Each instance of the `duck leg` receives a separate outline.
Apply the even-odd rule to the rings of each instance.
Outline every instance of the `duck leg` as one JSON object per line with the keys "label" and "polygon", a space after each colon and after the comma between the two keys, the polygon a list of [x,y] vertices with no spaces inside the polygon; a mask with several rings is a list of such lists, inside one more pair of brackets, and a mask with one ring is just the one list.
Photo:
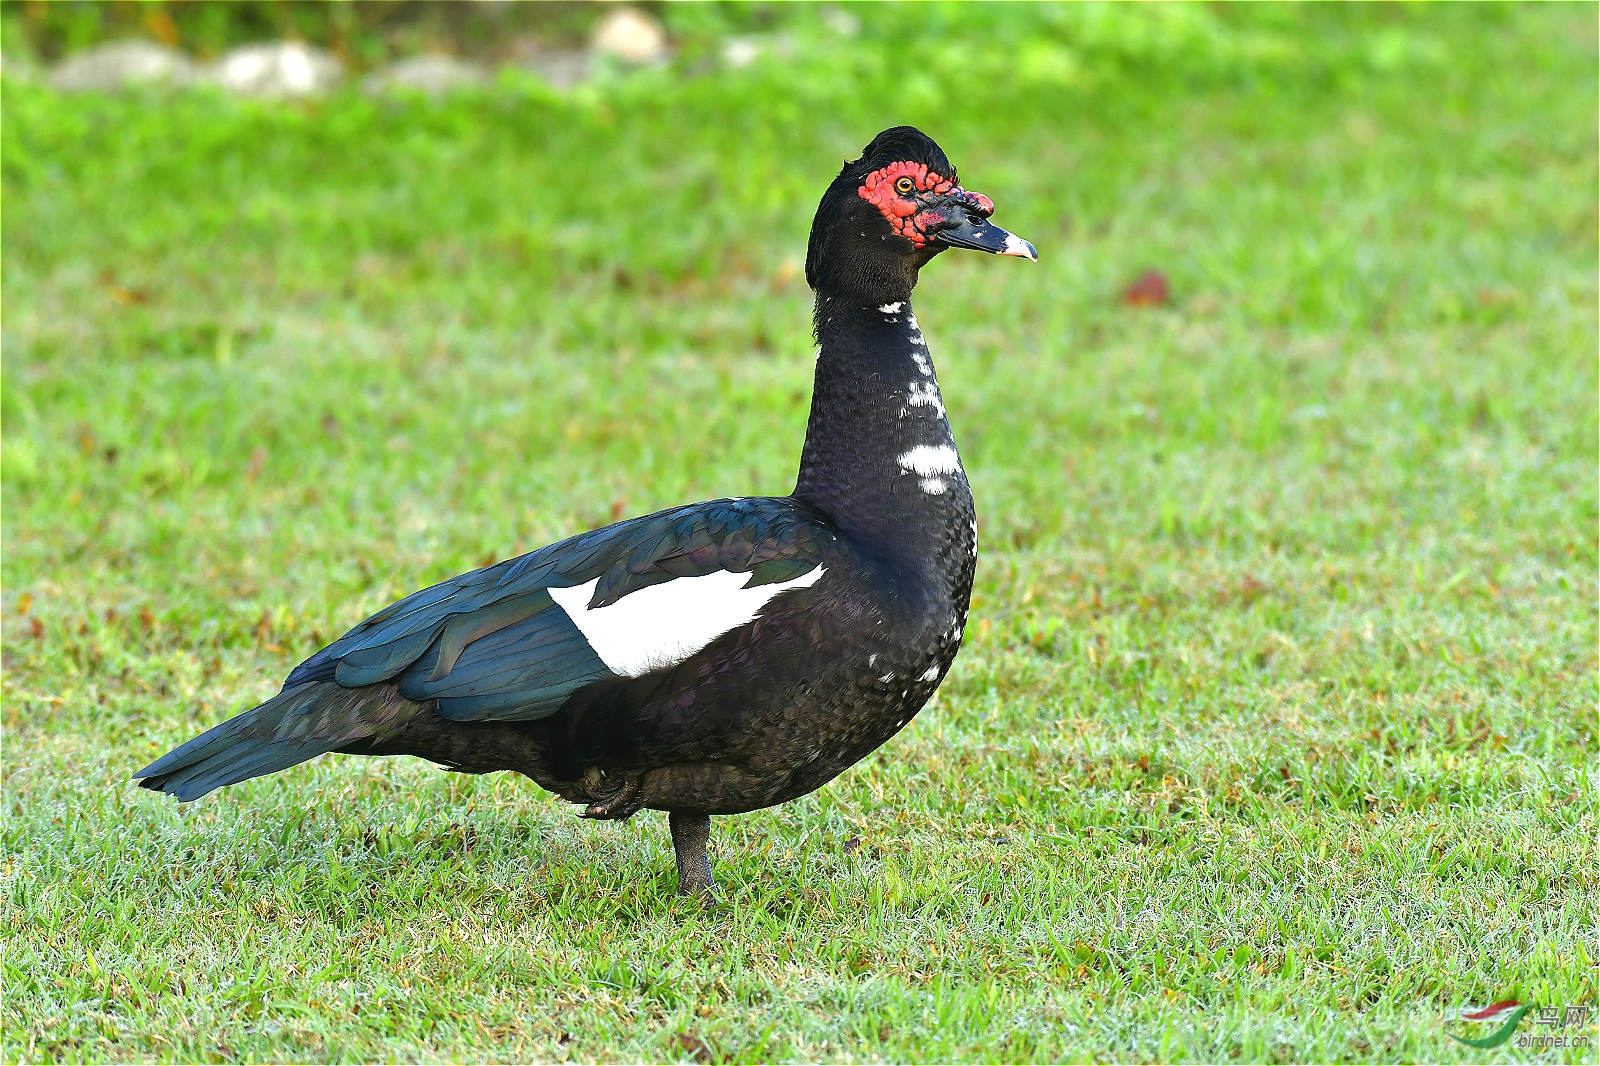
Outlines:
{"label": "duck leg", "polygon": [[668,813],[679,876],[679,895],[699,895],[710,899],[715,889],[706,848],[710,825],[710,815],[684,813],[673,811]]}

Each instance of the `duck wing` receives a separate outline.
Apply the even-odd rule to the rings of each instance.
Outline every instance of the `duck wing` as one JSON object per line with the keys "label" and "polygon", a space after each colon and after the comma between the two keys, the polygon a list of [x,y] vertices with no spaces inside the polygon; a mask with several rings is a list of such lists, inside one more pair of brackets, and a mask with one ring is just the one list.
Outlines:
{"label": "duck wing", "polygon": [[575,691],[601,680],[637,676],[675,664],[716,637],[754,618],[771,598],[788,589],[812,584],[821,576],[824,551],[837,535],[817,511],[786,496],[716,500],[672,509],[581,534],[518,557],[459,576],[412,594],[370,617],[291,671],[284,687],[328,680],[348,689],[391,683],[411,701],[436,701],[438,715],[456,721],[529,721],[553,715]]}

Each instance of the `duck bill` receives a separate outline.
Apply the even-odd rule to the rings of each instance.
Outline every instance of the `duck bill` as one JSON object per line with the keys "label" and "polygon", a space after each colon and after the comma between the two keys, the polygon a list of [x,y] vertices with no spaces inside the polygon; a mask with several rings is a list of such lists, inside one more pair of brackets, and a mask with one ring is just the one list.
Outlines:
{"label": "duck bill", "polygon": [[972,249],[1002,255],[1024,258],[1036,262],[1038,257],[1035,248],[1030,242],[994,225],[983,218],[974,218],[969,215],[955,225],[939,230],[937,239],[951,246]]}

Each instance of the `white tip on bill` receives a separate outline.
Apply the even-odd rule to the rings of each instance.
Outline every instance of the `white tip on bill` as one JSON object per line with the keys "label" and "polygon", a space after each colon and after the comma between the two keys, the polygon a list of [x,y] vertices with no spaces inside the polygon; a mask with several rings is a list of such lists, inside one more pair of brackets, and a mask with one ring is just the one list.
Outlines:
{"label": "white tip on bill", "polygon": [[1013,234],[1008,233],[1002,249],[999,254],[1026,258],[1032,261],[1037,262],[1037,254],[1033,244]]}

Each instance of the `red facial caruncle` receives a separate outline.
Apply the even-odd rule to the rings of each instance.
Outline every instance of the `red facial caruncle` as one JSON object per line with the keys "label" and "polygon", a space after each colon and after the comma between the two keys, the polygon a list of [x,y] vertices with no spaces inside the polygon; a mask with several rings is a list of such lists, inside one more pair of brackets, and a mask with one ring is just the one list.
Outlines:
{"label": "red facial caruncle", "polygon": [[919,249],[927,244],[931,231],[949,221],[935,203],[947,202],[952,194],[961,207],[986,218],[993,213],[993,202],[986,196],[964,190],[951,179],[932,171],[924,164],[908,161],[899,161],[872,172],[858,189],[858,195],[878,208],[895,232],[904,237]]}

